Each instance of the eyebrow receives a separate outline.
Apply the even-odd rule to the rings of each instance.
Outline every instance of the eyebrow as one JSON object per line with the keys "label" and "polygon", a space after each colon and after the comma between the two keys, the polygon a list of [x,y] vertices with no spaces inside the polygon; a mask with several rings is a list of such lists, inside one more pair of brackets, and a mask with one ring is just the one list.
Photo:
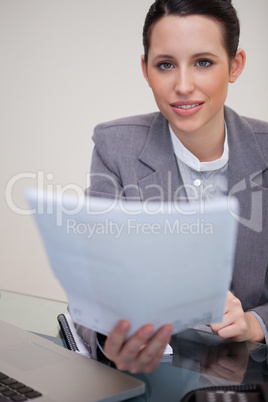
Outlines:
{"label": "eyebrow", "polygon": [[[193,60],[194,59],[202,57],[209,57],[220,58],[217,55],[209,51],[207,52],[205,52],[197,53],[191,56]],[[171,55],[167,54],[159,54],[153,58],[153,61],[157,61],[159,59],[175,59],[175,57]]]}
{"label": "eyebrow", "polygon": [[193,55],[192,57],[195,58],[205,57],[209,56],[210,57],[216,57],[216,58],[220,57],[215,54],[211,52],[201,52],[203,53],[198,53]]}
{"label": "eyebrow", "polygon": [[175,57],[168,54],[160,54],[156,56],[153,58],[153,61],[155,61],[159,59],[172,59]]}

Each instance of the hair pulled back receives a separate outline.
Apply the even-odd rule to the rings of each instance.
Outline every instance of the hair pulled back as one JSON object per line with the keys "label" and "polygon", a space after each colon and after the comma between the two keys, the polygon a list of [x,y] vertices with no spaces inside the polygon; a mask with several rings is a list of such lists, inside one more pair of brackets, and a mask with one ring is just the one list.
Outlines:
{"label": "hair pulled back", "polygon": [[234,58],[238,49],[240,33],[240,25],[236,10],[235,9],[232,4],[232,0],[156,0],[151,6],[146,17],[143,29],[143,42],[145,63],[147,64],[150,45],[151,33],[154,26],[159,20],[166,16],[179,16],[183,17],[193,15],[200,15],[208,17],[220,23],[222,28],[224,45],[230,60]]}

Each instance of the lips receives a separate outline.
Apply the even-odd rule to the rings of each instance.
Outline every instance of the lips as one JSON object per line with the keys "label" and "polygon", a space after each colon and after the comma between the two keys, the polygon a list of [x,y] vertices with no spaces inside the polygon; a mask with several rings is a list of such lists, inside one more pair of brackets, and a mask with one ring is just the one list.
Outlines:
{"label": "lips", "polygon": [[172,103],[171,106],[175,112],[176,113],[182,116],[189,116],[199,111],[202,107],[204,103],[203,101],[198,101],[192,100],[194,101],[180,101]]}
{"label": "lips", "polygon": [[204,103],[205,102],[199,101],[181,101],[173,103],[172,102],[171,106],[176,107],[182,109],[190,109],[198,106]]}
{"label": "lips", "polygon": [[176,107],[180,109],[186,109],[184,110],[189,109],[199,106],[199,104],[192,104],[194,105],[189,105],[175,106]]}

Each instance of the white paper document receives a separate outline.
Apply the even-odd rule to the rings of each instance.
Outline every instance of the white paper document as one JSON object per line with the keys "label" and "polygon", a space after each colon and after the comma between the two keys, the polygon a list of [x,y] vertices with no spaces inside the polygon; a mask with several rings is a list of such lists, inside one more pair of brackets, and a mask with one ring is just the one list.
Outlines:
{"label": "white paper document", "polygon": [[152,323],[156,329],[166,323],[172,324],[174,333],[199,324],[208,324],[212,322],[219,322],[222,318],[227,292],[231,282],[237,230],[237,202],[229,203],[227,199],[219,199],[205,205],[190,203],[181,204],[128,202],[93,198],[87,199],[43,193],[33,190],[27,192],[27,198],[41,235],[54,273],[60,282],[68,297],[70,314],[75,322],[106,335],[111,331],[120,319],[130,320],[131,326],[130,336],[145,323]]}

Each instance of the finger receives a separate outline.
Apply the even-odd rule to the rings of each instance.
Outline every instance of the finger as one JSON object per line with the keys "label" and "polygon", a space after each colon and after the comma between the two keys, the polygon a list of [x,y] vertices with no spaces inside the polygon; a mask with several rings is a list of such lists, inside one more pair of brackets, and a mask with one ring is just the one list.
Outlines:
{"label": "finger", "polygon": [[218,335],[222,338],[226,339],[229,338],[235,341],[243,341],[245,337],[246,329],[246,324],[242,321],[238,323],[234,323],[219,330],[218,331]]}
{"label": "finger", "polygon": [[172,325],[165,325],[153,336],[146,345],[139,353],[136,359],[133,363],[131,368],[131,372],[134,373],[142,371],[144,373],[148,373],[154,370],[158,366],[161,361],[163,354],[167,344],[170,340],[171,335],[172,331]]}
{"label": "finger", "polygon": [[210,326],[213,332],[217,334],[218,331],[223,328],[229,325],[241,318],[244,314],[240,300],[233,295],[230,291],[228,291],[227,296],[224,312],[223,318],[221,323],[212,323]]}
{"label": "finger", "polygon": [[161,357],[158,357],[154,359],[144,367],[142,372],[146,374],[148,374],[155,370],[159,365],[161,362],[163,354],[162,353]]}
{"label": "finger", "polygon": [[238,320],[240,316],[239,312],[233,312],[233,311],[225,314],[221,323],[211,324],[210,326],[213,332],[214,332],[217,334],[220,329],[221,331],[221,329],[231,325],[236,321]]}
{"label": "finger", "polygon": [[[239,304],[237,304],[233,306],[234,308],[227,312],[223,317],[223,319],[221,323],[213,324],[210,325],[213,332],[220,336],[225,337],[223,338],[229,337],[231,336],[226,333],[228,332],[232,333],[232,337],[236,335],[232,332],[236,330],[237,330],[241,327],[242,330],[245,330],[246,322],[245,324],[244,316],[244,312]],[[221,330],[229,328],[227,332],[226,331],[225,336],[222,336],[223,332]],[[237,329],[236,327],[237,324]]]}
{"label": "finger", "polygon": [[146,346],[152,336],[154,332],[154,328],[152,325],[148,324],[139,329],[131,338],[127,340],[122,348],[118,357],[118,361],[117,366],[120,370],[126,370],[124,369],[130,370],[129,366],[130,367],[134,367],[136,361],[139,355]]}
{"label": "finger", "polygon": [[130,329],[130,323],[124,320],[121,320],[116,326],[114,329],[108,336],[105,343],[104,350],[105,355],[111,360],[113,360],[120,352],[122,348],[125,341],[126,336]]}
{"label": "finger", "polygon": [[159,330],[157,332],[154,336],[148,343],[144,349],[140,352],[140,354],[139,358],[141,362],[144,361],[151,361],[154,359],[161,359],[163,355],[165,349],[170,340],[172,331],[172,326],[170,325],[165,325]]}

